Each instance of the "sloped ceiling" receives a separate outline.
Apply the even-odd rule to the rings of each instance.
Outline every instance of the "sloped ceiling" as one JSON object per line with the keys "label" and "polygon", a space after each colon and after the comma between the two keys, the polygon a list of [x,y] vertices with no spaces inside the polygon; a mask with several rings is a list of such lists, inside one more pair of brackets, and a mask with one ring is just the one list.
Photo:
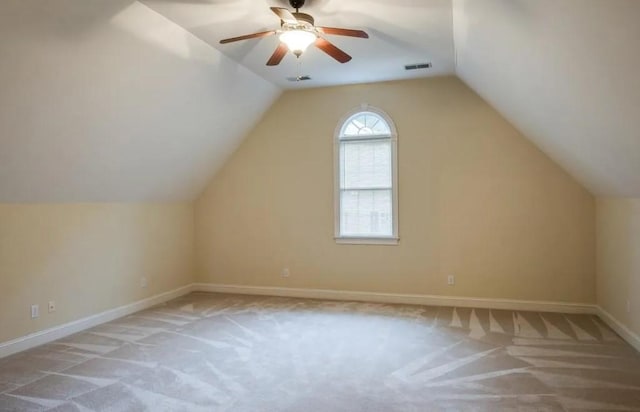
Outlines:
{"label": "sloped ceiling", "polygon": [[546,153],[564,167],[596,195],[639,197],[640,190],[640,0],[453,0],[454,26],[458,75],[498,110]]}
{"label": "sloped ceiling", "polygon": [[280,89],[224,55],[141,3],[129,0],[1,0],[0,5],[0,194],[0,202],[181,201],[195,198],[215,171],[280,93]]}

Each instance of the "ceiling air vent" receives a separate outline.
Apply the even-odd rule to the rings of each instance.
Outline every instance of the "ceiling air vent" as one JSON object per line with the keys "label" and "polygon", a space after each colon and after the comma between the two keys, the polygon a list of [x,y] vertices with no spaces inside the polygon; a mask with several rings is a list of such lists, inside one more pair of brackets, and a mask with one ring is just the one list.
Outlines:
{"label": "ceiling air vent", "polygon": [[311,77],[307,75],[302,75],[304,76],[288,77],[287,76],[287,80],[291,82],[307,81],[312,79],[311,78]]}
{"label": "ceiling air vent", "polygon": [[405,65],[405,70],[409,71],[410,70],[427,69],[432,67],[432,64],[430,63],[418,63],[420,64],[415,64]]}

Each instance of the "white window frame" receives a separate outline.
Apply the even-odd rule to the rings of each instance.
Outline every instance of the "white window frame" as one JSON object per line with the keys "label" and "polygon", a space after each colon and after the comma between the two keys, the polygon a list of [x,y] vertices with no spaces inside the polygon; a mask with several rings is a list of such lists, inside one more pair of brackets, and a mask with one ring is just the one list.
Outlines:
{"label": "white window frame", "polygon": [[[399,242],[398,198],[398,164],[397,157],[398,134],[394,122],[388,114],[379,108],[367,104],[363,104],[351,110],[341,118],[334,132],[334,236],[336,243],[341,244],[376,245],[397,245]],[[341,131],[346,122],[353,116],[362,112],[371,112],[381,117],[388,125],[390,129],[392,179],[392,236],[345,236],[341,235],[340,209],[341,205],[340,172],[340,155]]]}

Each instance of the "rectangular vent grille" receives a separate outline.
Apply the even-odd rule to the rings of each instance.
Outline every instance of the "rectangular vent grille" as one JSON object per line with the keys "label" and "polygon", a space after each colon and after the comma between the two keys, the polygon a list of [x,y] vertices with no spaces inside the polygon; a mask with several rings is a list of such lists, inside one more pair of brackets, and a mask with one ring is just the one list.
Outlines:
{"label": "rectangular vent grille", "polygon": [[305,76],[289,77],[287,77],[287,80],[291,82],[306,81],[311,80],[311,77],[307,75],[303,75]]}
{"label": "rectangular vent grille", "polygon": [[418,63],[420,64],[415,64],[405,65],[405,70],[414,70],[431,68],[433,64],[429,63]]}

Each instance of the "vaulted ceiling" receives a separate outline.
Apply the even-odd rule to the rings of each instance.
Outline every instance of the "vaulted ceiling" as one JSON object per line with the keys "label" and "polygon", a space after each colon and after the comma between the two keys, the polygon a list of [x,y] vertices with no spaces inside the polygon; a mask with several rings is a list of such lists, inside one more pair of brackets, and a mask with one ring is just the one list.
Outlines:
{"label": "vaulted ceiling", "polygon": [[[372,36],[369,40],[334,37],[330,40],[355,58],[342,66],[318,50],[310,50],[298,61],[290,54],[276,69],[264,66],[277,43],[276,37],[220,46],[219,39],[277,27],[277,18],[267,9],[271,6],[286,7],[286,0],[2,0],[0,10],[0,202],[176,201],[194,199],[254,124],[284,89],[450,74],[456,74],[596,195],[640,197],[640,47],[640,2],[633,0],[356,0],[308,0],[304,10],[313,15],[319,25],[364,29]],[[432,62],[431,70],[404,72],[403,64]],[[306,83],[289,83],[285,77],[308,73],[314,79]]]}
{"label": "vaulted ceiling", "polygon": [[640,0],[453,0],[457,75],[498,110],[540,148],[581,182],[596,195],[640,197],[640,45]]}
{"label": "vaulted ceiling", "polygon": [[[307,0],[300,11],[313,15],[318,26],[343,27],[365,30],[371,36],[368,40],[327,35],[328,39],[353,57],[349,63],[342,65],[315,47],[310,47],[299,61],[290,52],[277,67],[267,67],[265,64],[279,43],[277,36],[222,45],[220,39],[280,28],[280,20],[268,7],[285,7],[291,9],[288,0],[141,0],[148,6],[175,22],[223,53],[268,80],[284,88],[317,87],[322,86],[414,78],[429,75],[453,74],[455,68],[451,0]],[[432,67],[428,71],[406,72],[403,66],[423,62],[431,63]],[[299,74],[310,75],[312,82],[292,83],[286,79]]]}
{"label": "vaulted ceiling", "polygon": [[130,0],[1,0],[0,6],[0,202],[90,202],[175,201],[195,198],[252,126],[280,93],[279,88],[235,62],[141,3]]}

